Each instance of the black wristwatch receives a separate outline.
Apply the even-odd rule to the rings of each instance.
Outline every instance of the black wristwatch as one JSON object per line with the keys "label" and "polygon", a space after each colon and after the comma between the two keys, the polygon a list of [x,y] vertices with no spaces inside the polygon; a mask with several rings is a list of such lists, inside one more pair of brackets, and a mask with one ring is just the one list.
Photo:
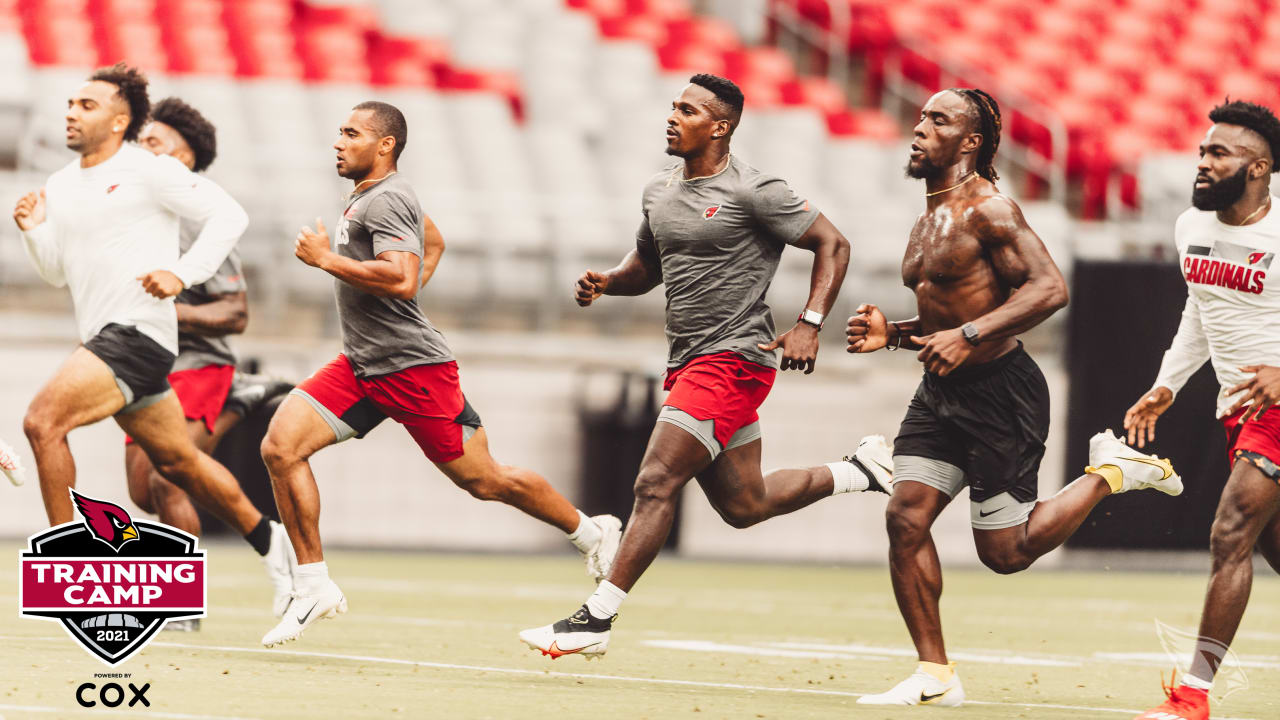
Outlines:
{"label": "black wristwatch", "polygon": [[961,329],[964,339],[970,344],[975,347],[979,345],[980,341],[980,335],[977,329],[971,321],[963,325]]}

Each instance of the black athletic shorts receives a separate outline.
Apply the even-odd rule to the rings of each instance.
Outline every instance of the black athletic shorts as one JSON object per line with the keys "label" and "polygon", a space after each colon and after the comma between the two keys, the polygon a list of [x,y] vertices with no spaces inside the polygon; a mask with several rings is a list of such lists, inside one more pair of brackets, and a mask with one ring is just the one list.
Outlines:
{"label": "black athletic shorts", "polygon": [[176,359],[175,355],[133,326],[110,323],[91,339],[84,343],[84,347],[106,363],[111,370],[118,386],[125,397],[125,406],[117,414],[132,412],[146,407],[162,398],[170,389],[168,377]]}
{"label": "black athletic shorts", "polygon": [[1049,428],[1050,400],[1046,381],[1040,369],[1019,343],[1018,348],[986,364],[959,368],[945,377],[926,372],[911,402],[894,443],[894,456],[918,456],[945,462],[964,470],[972,501],[981,502],[1006,491],[1018,502],[1034,502],[1037,498],[1037,478]]}

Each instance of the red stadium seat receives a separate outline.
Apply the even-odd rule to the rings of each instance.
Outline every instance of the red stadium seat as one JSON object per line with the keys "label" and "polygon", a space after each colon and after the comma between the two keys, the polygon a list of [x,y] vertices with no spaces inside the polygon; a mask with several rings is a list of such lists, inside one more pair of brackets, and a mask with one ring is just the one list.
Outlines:
{"label": "red stadium seat", "polygon": [[765,46],[730,50],[723,54],[726,77],[736,81],[742,78],[766,79],[776,83],[787,80],[795,76],[795,67],[789,55],[776,48]]}
{"label": "red stadium seat", "polygon": [[599,19],[599,26],[601,35],[607,38],[640,41],[656,47],[665,44],[668,38],[667,23],[652,17],[647,16],[625,15],[614,17],[604,17]]}
{"label": "red stadium seat", "polygon": [[218,0],[161,0],[157,7],[157,17],[163,25],[170,27],[208,26],[215,24],[221,26],[223,21],[223,3]]}
{"label": "red stadium seat", "polygon": [[693,13],[688,0],[625,0],[625,14],[632,16],[642,16],[662,20],[671,20],[690,17]]}
{"label": "red stadium seat", "polygon": [[238,36],[232,35],[233,48],[237,58],[238,75],[286,78],[301,78],[304,74],[304,68],[297,54],[297,40],[291,28],[271,28],[267,27]]}
{"label": "red stadium seat", "polygon": [[308,27],[301,32],[299,46],[302,51],[306,78],[313,80],[353,83],[370,83],[371,73],[367,62],[368,48],[365,33],[362,29],[344,24],[328,24]]}
{"label": "red stadium seat", "polygon": [[149,18],[145,20],[132,20],[98,24],[99,48],[103,64],[125,61],[149,71],[164,71],[168,69],[169,62],[160,28]]}
{"label": "red stadium seat", "polygon": [[670,42],[658,50],[658,59],[664,69],[674,71],[683,71],[704,72],[722,75],[726,72],[723,52],[704,45],[678,42]]}
{"label": "red stadium seat", "polygon": [[870,109],[848,110],[826,114],[828,129],[831,134],[838,137],[856,136],[878,141],[891,142],[898,140],[902,135],[900,125],[893,119],[879,110]]}
{"label": "red stadium seat", "polygon": [[83,15],[56,15],[46,16],[37,12],[27,16],[25,25],[28,46],[32,62],[37,64],[81,66],[89,67],[99,64],[99,54],[92,24]]}
{"label": "red stadium seat", "polygon": [[730,24],[717,18],[696,17],[668,21],[669,43],[693,43],[712,49],[723,51],[738,48],[741,44],[736,31]]}
{"label": "red stadium seat", "polygon": [[523,118],[523,101],[521,95],[519,76],[508,72],[450,67],[443,70],[438,77],[439,87],[444,90],[456,92],[490,92],[503,96],[511,107],[513,115],[519,120]]}
{"label": "red stadium seat", "polygon": [[436,85],[436,73],[448,65],[448,50],[443,43],[426,39],[375,34],[370,39],[370,61],[372,80],[376,84],[432,87]]}
{"label": "red stadium seat", "polygon": [[598,17],[614,17],[626,14],[626,0],[566,0],[567,6],[585,11]]}
{"label": "red stadium seat", "polygon": [[237,68],[235,57],[231,52],[227,32],[221,24],[181,24],[173,27],[168,32],[169,44],[170,69],[177,72],[205,74],[230,75],[234,74]]}
{"label": "red stadium seat", "polygon": [[849,107],[845,94],[836,84],[824,77],[816,76],[797,77],[784,82],[779,87],[784,103],[791,105],[803,105],[813,107],[825,114],[843,112]]}
{"label": "red stadium seat", "polygon": [[1222,74],[1216,78],[1216,98],[1227,97],[1265,104],[1273,104],[1276,92],[1276,86],[1271,82],[1255,73],[1243,71],[1236,71]]}
{"label": "red stadium seat", "polygon": [[130,22],[146,22],[153,21],[157,14],[156,0],[94,0],[90,4],[88,9],[91,16],[101,23]]}

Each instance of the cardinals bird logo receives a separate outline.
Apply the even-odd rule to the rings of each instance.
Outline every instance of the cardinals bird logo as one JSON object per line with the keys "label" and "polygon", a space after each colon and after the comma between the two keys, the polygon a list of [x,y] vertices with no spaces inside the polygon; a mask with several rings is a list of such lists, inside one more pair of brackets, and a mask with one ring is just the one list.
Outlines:
{"label": "cardinals bird logo", "polygon": [[143,648],[168,620],[205,617],[206,602],[205,550],[197,548],[196,537],[165,524],[132,519],[122,506],[70,491],[72,501],[83,521],[61,524],[28,537],[28,549],[20,553],[19,606],[21,615],[60,622],[72,639],[111,667],[124,661]]}
{"label": "cardinals bird logo", "polygon": [[119,506],[108,502],[88,498],[72,490],[71,494],[75,505],[84,519],[84,525],[94,537],[110,546],[118,553],[124,544],[139,538],[138,530],[127,512]]}

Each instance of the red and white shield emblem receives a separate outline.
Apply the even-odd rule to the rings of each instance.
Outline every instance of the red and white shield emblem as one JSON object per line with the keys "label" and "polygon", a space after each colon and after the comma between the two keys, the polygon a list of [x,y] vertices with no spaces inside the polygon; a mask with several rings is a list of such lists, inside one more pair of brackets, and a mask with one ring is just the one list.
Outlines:
{"label": "red and white shield emblem", "polygon": [[721,208],[721,205],[715,205],[707,208],[704,212],[704,220],[709,220],[713,218]]}

